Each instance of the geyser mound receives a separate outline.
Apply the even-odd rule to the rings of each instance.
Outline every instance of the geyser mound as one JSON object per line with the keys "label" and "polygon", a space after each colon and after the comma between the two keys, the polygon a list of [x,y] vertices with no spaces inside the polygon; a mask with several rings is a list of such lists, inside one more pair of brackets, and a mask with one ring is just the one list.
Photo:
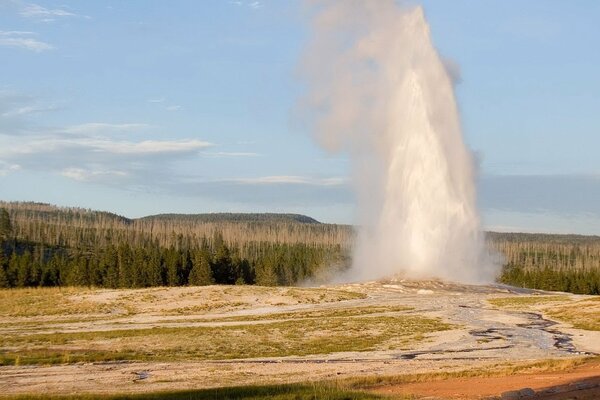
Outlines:
{"label": "geyser mound", "polygon": [[350,1],[317,3],[314,9],[313,30],[314,38],[307,50],[302,70],[310,83],[305,105],[309,111],[318,139],[326,149],[350,153],[352,162],[354,183],[359,210],[358,221],[361,228],[355,250],[351,279],[373,279],[400,274],[414,278],[439,278],[472,283],[493,281],[498,268],[486,250],[476,203],[474,160],[463,139],[453,83],[443,61],[434,47],[422,9],[400,6],[392,0],[372,2]]}

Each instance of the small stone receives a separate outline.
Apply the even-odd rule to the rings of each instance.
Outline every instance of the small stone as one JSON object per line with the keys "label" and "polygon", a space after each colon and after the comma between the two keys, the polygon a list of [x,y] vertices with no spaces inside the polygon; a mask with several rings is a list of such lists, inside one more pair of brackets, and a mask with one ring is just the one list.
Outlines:
{"label": "small stone", "polygon": [[501,395],[501,400],[517,400],[521,398],[521,396],[519,393],[519,391],[506,391],[508,392],[503,392]]}
{"label": "small stone", "polygon": [[520,390],[519,390],[518,394],[519,393],[521,397],[528,397],[533,396],[535,395],[535,391],[533,389],[529,388],[524,388]]}

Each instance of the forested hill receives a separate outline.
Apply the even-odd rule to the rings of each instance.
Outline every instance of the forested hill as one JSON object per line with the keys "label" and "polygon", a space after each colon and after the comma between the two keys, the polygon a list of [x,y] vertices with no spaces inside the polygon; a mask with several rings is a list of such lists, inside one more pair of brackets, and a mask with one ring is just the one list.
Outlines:
{"label": "forested hill", "polygon": [[198,222],[211,222],[215,223],[230,222],[250,222],[293,223],[320,224],[320,222],[311,217],[299,214],[281,213],[205,213],[203,214],[159,214],[140,218],[140,220],[166,220],[175,221]]}
{"label": "forested hill", "polygon": [[227,244],[240,244],[251,242],[294,243],[329,245],[349,245],[352,238],[352,228],[346,225],[328,224],[321,223],[310,217],[297,214],[253,213],[175,214],[161,214],[134,219],[107,212],[71,207],[59,207],[47,204],[28,202],[0,202],[0,208],[6,208],[14,225],[14,235],[19,239],[55,245],[80,246],[82,241],[95,245],[103,245],[123,241],[136,245],[151,239],[161,246],[181,245],[181,241],[192,247],[200,242],[204,238],[210,241],[215,233],[219,232]]}
{"label": "forested hill", "polygon": [[[89,285],[119,287],[221,283],[227,284],[238,283],[272,285],[292,285],[304,280],[334,274],[351,264],[350,254],[355,235],[353,226],[321,223],[307,216],[294,214],[221,213],[213,214],[164,214],[132,219],[111,213],[79,208],[67,208],[38,203],[0,201],[0,210],[10,222],[10,229],[4,227],[0,233],[0,286],[73,285]],[[504,255],[505,267],[499,279],[505,283],[534,288],[600,294],[600,237],[596,236],[507,233],[488,232],[486,236],[488,245]]]}
{"label": "forested hill", "polygon": [[0,208],[4,208],[18,215],[42,220],[61,219],[73,219],[84,220],[93,223],[99,221],[110,221],[114,223],[131,224],[137,221],[160,221],[214,223],[232,222],[237,223],[257,222],[270,223],[292,223],[321,224],[315,219],[306,215],[287,213],[211,213],[189,214],[177,214],[173,213],[152,215],[139,218],[129,218],[112,213],[76,207],[60,207],[45,203],[29,202],[10,202],[0,201]]}
{"label": "forested hill", "polygon": [[307,216],[292,214],[200,214],[192,215],[168,214],[131,219],[110,213],[78,208],[58,207],[46,204],[25,202],[0,202],[0,211],[11,224],[0,237],[0,286],[20,286],[87,285],[117,287],[138,287],[168,285],[234,284],[292,285],[305,280],[332,273],[351,264],[349,257],[353,234],[351,226],[321,223]]}

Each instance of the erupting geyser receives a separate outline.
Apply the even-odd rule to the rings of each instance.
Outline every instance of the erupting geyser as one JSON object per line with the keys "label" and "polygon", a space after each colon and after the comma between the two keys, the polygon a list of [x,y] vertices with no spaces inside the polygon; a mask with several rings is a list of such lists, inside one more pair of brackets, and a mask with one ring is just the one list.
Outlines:
{"label": "erupting geyser", "polygon": [[465,282],[492,282],[498,269],[485,248],[476,202],[474,161],[463,140],[452,80],[447,66],[434,48],[422,9],[401,6],[392,0],[364,1],[345,0],[317,3],[314,8],[313,39],[303,60],[302,71],[307,78],[309,87],[305,105],[310,112],[318,139],[327,149],[347,152],[351,155],[358,205],[360,230],[354,256],[353,279],[372,279],[401,274],[415,278],[439,278]]}

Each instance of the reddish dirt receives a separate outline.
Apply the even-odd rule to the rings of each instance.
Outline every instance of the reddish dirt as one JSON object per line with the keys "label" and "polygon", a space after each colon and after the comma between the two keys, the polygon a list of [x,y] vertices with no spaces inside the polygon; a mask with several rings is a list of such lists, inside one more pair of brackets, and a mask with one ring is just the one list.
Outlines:
{"label": "reddish dirt", "polygon": [[581,366],[569,371],[537,373],[500,377],[453,378],[441,381],[402,384],[375,388],[371,391],[387,395],[413,395],[417,397],[423,397],[447,399],[482,399],[499,398],[505,392],[516,391],[526,388],[531,388],[537,393],[533,396],[523,398],[534,400],[553,400],[572,399],[585,400],[600,399],[600,363],[594,363]]}

